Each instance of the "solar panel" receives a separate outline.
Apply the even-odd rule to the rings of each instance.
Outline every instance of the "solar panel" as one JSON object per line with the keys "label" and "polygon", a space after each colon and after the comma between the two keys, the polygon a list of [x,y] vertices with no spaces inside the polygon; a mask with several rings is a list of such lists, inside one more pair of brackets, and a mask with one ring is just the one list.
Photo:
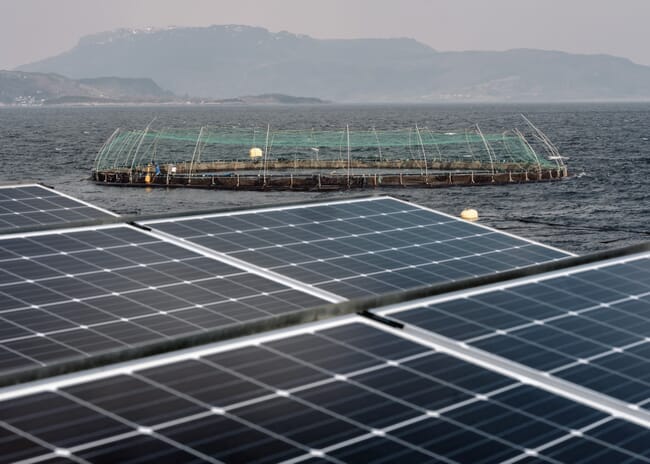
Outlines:
{"label": "solar panel", "polygon": [[30,184],[28,185],[18,185],[0,186],[0,230],[10,230],[25,227],[50,226],[82,221],[108,218],[118,215],[38,184]]}
{"label": "solar panel", "polygon": [[421,328],[516,362],[552,376],[610,396],[629,404],[631,408],[650,408],[650,253],[639,254],[533,277],[500,286],[468,291],[378,312],[403,323]]}
{"label": "solar panel", "polygon": [[64,458],[84,462],[305,462],[436,462],[457,463],[518,462],[648,462],[650,458],[650,430],[450,356],[356,315],[333,322],[300,328],[228,344],[220,344],[20,388],[0,392],[0,413],[4,460],[26,464]]}
{"label": "solar panel", "polygon": [[92,228],[69,229],[53,232],[0,236],[0,374],[48,366],[64,361],[76,360],[194,334],[288,313],[326,303],[322,299],[152,236],[143,231],[122,224]]}
{"label": "solar panel", "polygon": [[303,282],[311,286],[349,298],[370,296],[422,286],[484,275],[566,257],[568,253],[388,197],[378,197],[301,206],[148,221],[143,222],[153,228],[253,265]]}

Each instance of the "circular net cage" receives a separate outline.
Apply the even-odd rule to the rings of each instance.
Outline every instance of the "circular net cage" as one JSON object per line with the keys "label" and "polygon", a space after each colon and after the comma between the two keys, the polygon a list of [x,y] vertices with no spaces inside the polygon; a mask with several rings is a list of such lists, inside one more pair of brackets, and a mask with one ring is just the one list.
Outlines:
{"label": "circular net cage", "polygon": [[560,155],[541,133],[528,138],[518,130],[486,134],[478,128],[446,133],[435,132],[425,126],[394,130],[352,130],[347,127],[337,130],[277,130],[270,127],[243,128],[237,127],[202,127],[195,130],[154,129],[132,130],[116,130],[99,151],[93,171],[95,181],[117,183],[210,186],[228,188],[324,188],[323,183],[334,188],[401,185],[430,185],[463,177],[469,183],[501,181],[504,175],[510,181],[563,177],[567,173]]}

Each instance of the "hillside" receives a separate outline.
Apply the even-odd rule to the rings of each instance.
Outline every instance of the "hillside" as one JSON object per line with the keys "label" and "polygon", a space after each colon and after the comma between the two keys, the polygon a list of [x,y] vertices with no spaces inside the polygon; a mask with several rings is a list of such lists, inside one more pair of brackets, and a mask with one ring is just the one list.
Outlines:
{"label": "hillside", "polygon": [[110,77],[74,80],[55,73],[32,73],[16,71],[0,71],[0,103],[9,104],[44,104],[67,103],[104,102],[156,102],[168,100],[174,95],[163,90],[152,79],[138,78],[126,78]]}
{"label": "hillside", "polygon": [[132,78],[147,76],[176,94],[208,98],[231,98],[238,95],[274,94],[307,95],[335,101],[522,101],[650,99],[650,67],[638,65],[626,59],[603,55],[575,55],[561,52],[523,49],[500,52],[439,52],[412,39],[403,38],[389,39],[325,40],[285,32],[273,33],[263,28],[231,25],[200,28],[175,28],[142,31],[125,29],[83,37],[76,47],[60,55],[19,67],[25,71],[53,72],[77,78],[92,78],[109,75]]}

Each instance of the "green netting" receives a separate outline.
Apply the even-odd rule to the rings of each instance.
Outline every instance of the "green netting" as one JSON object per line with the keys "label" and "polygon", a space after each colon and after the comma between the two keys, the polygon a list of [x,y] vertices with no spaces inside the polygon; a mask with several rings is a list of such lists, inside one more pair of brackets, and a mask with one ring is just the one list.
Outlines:
{"label": "green netting", "polygon": [[165,164],[191,164],[198,166],[204,163],[251,162],[250,148],[260,148],[265,163],[272,161],[337,161],[395,162],[404,161],[419,162],[422,166],[469,165],[489,170],[498,170],[500,166],[547,169],[556,167],[558,163],[539,154],[519,131],[511,132],[484,134],[474,130],[440,133],[426,128],[417,127],[397,130],[314,130],[277,130],[262,128],[245,129],[241,128],[204,128],[193,130],[181,130],[173,129],[116,131],[101,149],[96,159],[95,170],[126,169],[132,170],[142,166]]}

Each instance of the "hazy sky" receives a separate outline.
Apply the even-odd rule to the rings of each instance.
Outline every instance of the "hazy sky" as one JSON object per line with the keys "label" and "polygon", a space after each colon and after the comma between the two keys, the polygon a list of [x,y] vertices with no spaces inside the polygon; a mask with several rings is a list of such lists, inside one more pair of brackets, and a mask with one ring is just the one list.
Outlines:
{"label": "hazy sky", "polygon": [[7,69],[56,54],[73,47],[82,35],[123,27],[207,26],[213,24],[241,24],[261,26],[275,32],[285,30],[321,38],[412,37],[439,50],[503,50],[511,48],[540,48],[582,53],[604,53],[627,57],[638,63],[650,65],[650,0],[0,0],[0,69]]}

